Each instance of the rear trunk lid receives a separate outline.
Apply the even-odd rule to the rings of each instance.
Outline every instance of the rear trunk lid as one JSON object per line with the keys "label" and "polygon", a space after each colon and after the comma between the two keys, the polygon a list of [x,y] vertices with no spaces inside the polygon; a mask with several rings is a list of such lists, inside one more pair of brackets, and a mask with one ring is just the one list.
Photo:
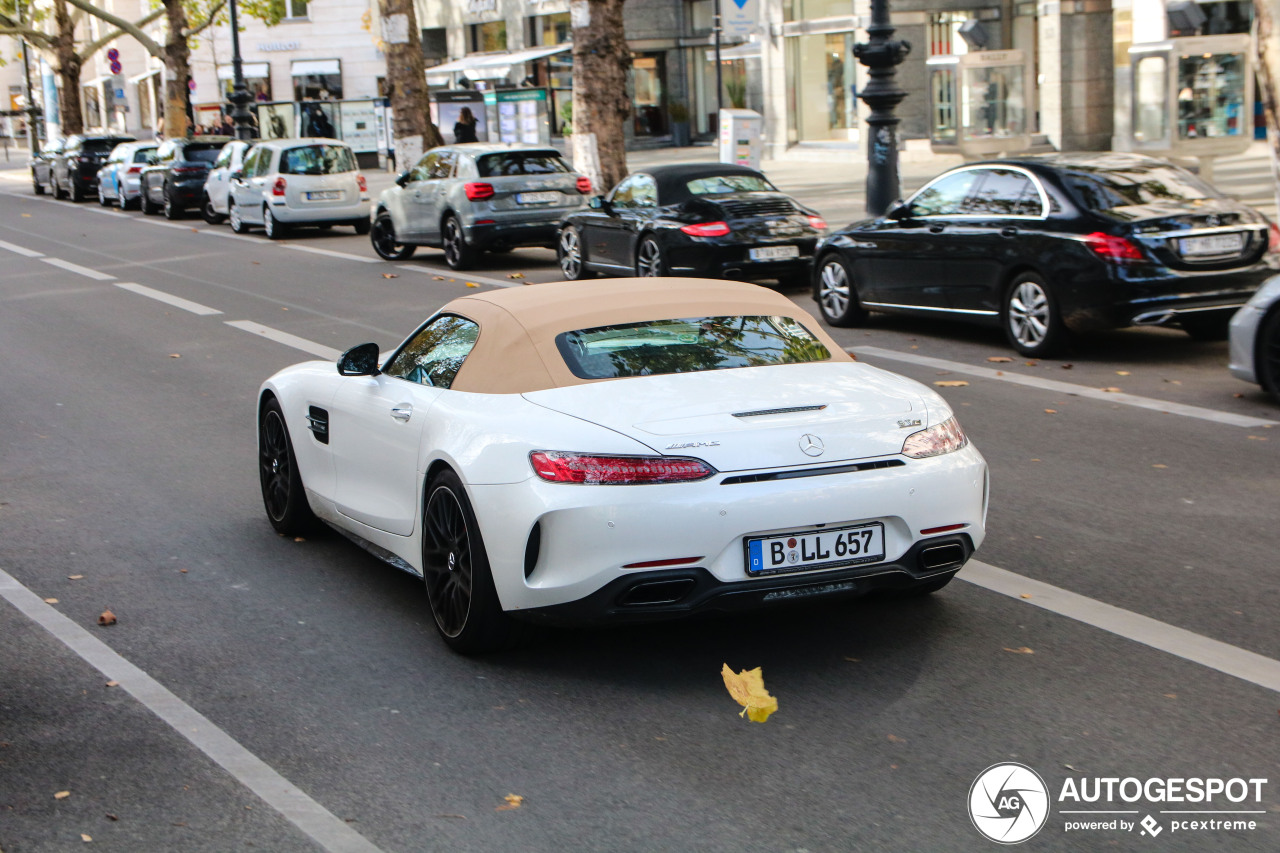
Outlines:
{"label": "rear trunk lid", "polygon": [[[819,362],[628,378],[525,393],[525,397],[535,404],[609,428],[643,443],[664,455],[698,457],[722,472],[797,466],[815,466],[900,453],[904,439],[928,423],[925,399],[914,382],[863,364]],[[592,453],[593,448],[556,447],[547,449]]]}
{"label": "rear trunk lid", "polygon": [[1154,203],[1113,208],[1103,214],[1128,224],[1131,236],[1162,264],[1179,270],[1219,269],[1253,265],[1267,249],[1269,238],[1267,221],[1261,214],[1231,199],[1205,198],[1181,201],[1170,200]]}

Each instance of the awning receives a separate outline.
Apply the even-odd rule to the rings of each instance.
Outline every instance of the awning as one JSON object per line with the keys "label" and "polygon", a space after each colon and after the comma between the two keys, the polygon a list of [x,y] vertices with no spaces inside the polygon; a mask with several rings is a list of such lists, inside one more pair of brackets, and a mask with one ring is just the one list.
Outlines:
{"label": "awning", "polygon": [[317,75],[340,75],[340,60],[334,59],[332,60],[310,60],[292,61],[291,66],[292,76]]}
{"label": "awning", "polygon": [[[269,79],[269,63],[265,62],[259,63],[242,63],[242,74],[245,79]],[[230,65],[217,66],[217,80],[232,80],[234,76],[234,67]],[[295,74],[300,73],[295,70]]]}
{"label": "awning", "polygon": [[439,65],[427,68],[426,72],[429,82],[439,81],[444,83],[449,75],[461,73],[474,79],[494,79],[508,76],[512,66],[518,66],[530,61],[572,50],[572,44],[553,45],[510,51],[474,54]]}
{"label": "awning", "polygon": [[[720,53],[722,61],[756,59],[761,58],[761,46],[759,42],[753,42],[749,41],[732,47],[722,47]],[[708,49],[706,55],[707,61],[715,62],[715,49]]]}

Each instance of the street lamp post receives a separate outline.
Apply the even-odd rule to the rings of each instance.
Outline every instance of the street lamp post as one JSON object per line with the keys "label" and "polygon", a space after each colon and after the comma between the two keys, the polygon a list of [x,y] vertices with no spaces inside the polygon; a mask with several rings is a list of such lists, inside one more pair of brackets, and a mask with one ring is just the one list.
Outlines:
{"label": "street lamp post", "polygon": [[714,5],[713,33],[715,65],[716,69],[716,82],[717,122],[719,122],[719,114],[723,107],[723,91],[721,45],[722,41],[721,37],[722,31],[721,0],[715,0]]}
{"label": "street lamp post", "polygon": [[254,135],[250,114],[246,106],[252,99],[244,80],[238,30],[237,7],[237,0],[229,0],[229,11],[232,47],[233,87],[228,99],[231,104],[230,116],[234,124],[236,138],[243,140],[253,139]]}
{"label": "street lamp post", "polygon": [[877,216],[884,213],[899,196],[897,137],[898,118],[893,110],[908,94],[897,86],[895,67],[902,62],[910,51],[910,44],[904,40],[891,40],[895,28],[890,24],[888,0],[872,0],[868,42],[854,45],[853,54],[869,71],[870,80],[858,97],[872,109],[867,120],[869,131],[867,144],[868,166],[866,197],[867,213]]}

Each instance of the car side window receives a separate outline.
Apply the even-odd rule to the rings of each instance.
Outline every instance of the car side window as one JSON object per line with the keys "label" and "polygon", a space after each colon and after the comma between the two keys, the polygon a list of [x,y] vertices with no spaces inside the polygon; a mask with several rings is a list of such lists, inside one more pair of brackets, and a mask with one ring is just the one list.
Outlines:
{"label": "car side window", "polygon": [[261,176],[269,174],[274,156],[274,150],[266,147],[259,150],[256,163],[255,162],[254,176]]}
{"label": "car side window", "polygon": [[635,176],[634,188],[632,194],[632,204],[636,207],[657,207],[658,202],[656,182],[650,175],[641,174]]}
{"label": "car side window", "polygon": [[432,178],[436,178],[443,179],[452,177],[455,163],[457,158],[457,153],[453,151],[441,152],[431,175]]}
{"label": "car side window", "polygon": [[419,384],[448,389],[477,340],[479,330],[477,323],[456,315],[441,315],[428,323],[404,346],[384,371],[388,375]]}
{"label": "car side window", "polygon": [[925,187],[912,200],[912,214],[919,217],[954,215],[965,213],[964,204],[978,178],[975,170],[966,170],[941,177]]}
{"label": "car side window", "polygon": [[609,197],[610,203],[616,207],[626,207],[628,208],[633,206],[633,196],[637,179],[640,176],[632,176],[625,179],[614,188]]}
{"label": "car side window", "polygon": [[212,167],[210,168],[224,168],[229,165],[232,157],[233,146],[225,146],[220,152]]}
{"label": "car side window", "polygon": [[996,216],[1040,216],[1044,210],[1041,199],[1034,182],[1024,173],[1008,169],[996,169],[977,170],[981,176],[966,204],[966,213],[985,214]]}
{"label": "car side window", "polygon": [[421,181],[428,180],[434,177],[433,173],[438,167],[438,163],[441,153],[432,151],[424,155],[412,171],[411,181]]}

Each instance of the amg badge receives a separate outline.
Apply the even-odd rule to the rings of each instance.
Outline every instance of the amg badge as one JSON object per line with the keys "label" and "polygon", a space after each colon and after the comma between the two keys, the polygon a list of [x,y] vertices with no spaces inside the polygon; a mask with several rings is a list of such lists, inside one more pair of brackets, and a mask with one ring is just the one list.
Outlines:
{"label": "amg badge", "polygon": [[713,447],[721,445],[719,441],[696,441],[692,442],[674,443],[666,448],[666,450],[675,450],[702,447]]}
{"label": "amg badge", "polygon": [[899,419],[897,422],[899,428],[907,428],[921,426],[923,422],[919,419]]}

